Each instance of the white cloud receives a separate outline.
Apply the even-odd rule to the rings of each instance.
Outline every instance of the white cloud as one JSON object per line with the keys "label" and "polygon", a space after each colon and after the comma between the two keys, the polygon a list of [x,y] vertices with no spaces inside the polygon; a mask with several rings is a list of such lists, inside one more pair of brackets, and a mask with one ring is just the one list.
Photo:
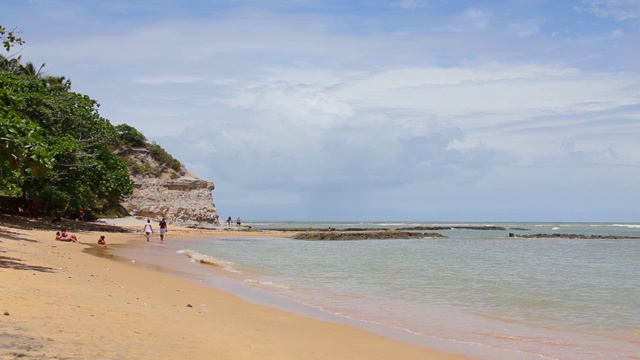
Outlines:
{"label": "white cloud", "polygon": [[155,77],[148,77],[134,78],[133,81],[135,83],[151,85],[165,84],[169,83],[184,84],[194,83],[202,80],[203,79],[198,77],[192,76],[159,76]]}
{"label": "white cloud", "polygon": [[479,9],[473,8],[468,8],[460,18],[461,22],[471,24],[474,28],[479,30],[483,30],[488,28],[490,24],[490,17],[486,13]]}
{"label": "white cloud", "polygon": [[[568,23],[553,29],[558,35],[545,35],[557,15],[536,11],[516,13],[517,8],[488,3],[468,9],[446,2],[399,1],[391,4],[411,10],[380,13],[370,7],[367,17],[352,9],[343,11],[340,4],[318,11],[321,3],[293,2],[267,8],[247,2],[192,15],[186,7],[136,5],[136,13],[126,9],[134,3],[123,1],[95,14],[79,2],[67,7],[61,5],[53,20],[45,9],[27,7],[10,11],[35,38],[28,40],[23,56],[33,62],[46,61],[48,71],[72,78],[74,90],[90,95],[101,103],[101,114],[116,123],[128,122],[167,149],[197,174],[215,181],[218,209],[247,217],[386,218],[390,213],[407,218],[487,219],[521,209],[509,199],[517,199],[532,210],[519,213],[529,219],[546,215],[553,199],[571,199],[574,203],[553,207],[566,209],[597,200],[610,204],[602,213],[618,208],[631,214],[631,206],[602,198],[623,199],[621,188],[634,190],[624,201],[639,200],[640,191],[625,178],[636,174],[640,159],[640,73],[634,59],[637,30],[623,26],[596,28],[594,38],[582,34],[579,41],[568,41],[566,35],[579,32]],[[593,14],[632,20],[634,3],[597,1],[583,4]],[[64,36],[56,36],[54,23],[64,23]],[[601,184],[587,184],[589,176]]]}
{"label": "white cloud", "polygon": [[636,0],[583,0],[584,6],[580,9],[602,17],[611,17],[621,21],[626,20],[636,19],[640,18],[640,3]]}
{"label": "white cloud", "polygon": [[534,21],[529,21],[513,23],[509,24],[509,30],[514,33],[518,37],[522,38],[531,36],[539,33],[540,29],[539,25]]}
{"label": "white cloud", "polygon": [[426,1],[416,0],[401,0],[396,2],[395,1],[395,5],[402,8],[407,9],[414,9],[423,8],[427,6],[427,2]]}

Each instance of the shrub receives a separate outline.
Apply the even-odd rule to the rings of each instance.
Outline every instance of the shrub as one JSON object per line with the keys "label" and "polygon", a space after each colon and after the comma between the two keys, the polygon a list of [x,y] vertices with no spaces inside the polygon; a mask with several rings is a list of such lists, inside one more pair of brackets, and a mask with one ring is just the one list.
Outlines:
{"label": "shrub", "polygon": [[134,147],[145,147],[147,139],[143,134],[133,127],[124,123],[119,125],[115,126],[120,141],[125,144]]}
{"label": "shrub", "polygon": [[181,168],[182,164],[176,159],[167,152],[161,146],[154,142],[148,147],[148,149],[152,158],[160,164],[172,169],[177,172],[179,172]]}

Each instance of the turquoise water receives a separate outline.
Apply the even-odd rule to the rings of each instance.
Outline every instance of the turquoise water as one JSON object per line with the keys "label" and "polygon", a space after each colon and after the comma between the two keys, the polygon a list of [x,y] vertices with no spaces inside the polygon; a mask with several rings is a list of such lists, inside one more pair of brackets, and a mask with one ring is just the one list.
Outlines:
{"label": "turquoise water", "polygon": [[[486,224],[505,226],[507,231],[450,230],[440,232],[448,238],[341,241],[309,241],[264,237],[235,237],[187,241],[180,244],[194,257],[203,257],[223,266],[232,277],[300,303],[343,317],[402,331],[414,337],[478,347],[476,354],[483,354],[488,349],[496,351],[479,357],[490,358],[520,359],[525,357],[560,359],[640,359],[640,240],[628,239],[591,240],[551,238],[509,238],[507,233],[569,233],[595,235],[640,236],[640,224]],[[403,223],[279,223],[257,222],[248,224],[255,228],[310,227],[324,228],[373,227],[399,227],[437,224]]]}

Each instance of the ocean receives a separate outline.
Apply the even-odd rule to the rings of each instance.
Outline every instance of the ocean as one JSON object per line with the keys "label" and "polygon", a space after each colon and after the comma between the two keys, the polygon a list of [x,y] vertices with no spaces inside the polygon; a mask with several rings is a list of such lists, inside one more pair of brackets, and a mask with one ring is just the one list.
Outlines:
{"label": "ocean", "polygon": [[[308,241],[274,237],[247,237],[231,236],[208,239],[170,239],[173,249],[205,269],[209,263],[212,274],[204,279],[210,285],[234,292],[248,300],[271,305],[357,326],[391,337],[446,351],[456,351],[482,359],[640,359],[640,239],[518,238],[507,235],[550,234],[612,235],[617,237],[640,236],[640,224],[568,223],[449,223],[389,222],[254,222],[245,223],[254,229],[291,228],[397,228],[421,226],[450,226],[456,229],[435,231],[446,237],[440,238],[337,241]],[[465,230],[457,226],[501,226],[506,230]]]}

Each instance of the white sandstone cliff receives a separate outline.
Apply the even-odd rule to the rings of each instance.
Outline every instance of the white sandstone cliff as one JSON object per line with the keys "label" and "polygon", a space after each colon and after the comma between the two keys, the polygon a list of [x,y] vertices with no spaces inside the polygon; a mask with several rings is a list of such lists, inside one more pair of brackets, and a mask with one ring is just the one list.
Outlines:
{"label": "white sandstone cliff", "polygon": [[[186,170],[183,166],[180,172],[182,176],[173,171],[154,171],[156,176],[130,174],[134,184],[134,193],[120,204],[132,215],[146,217],[158,222],[163,217],[170,224],[181,226],[203,228],[212,228],[220,225],[219,218],[212,194],[215,184],[211,181],[201,179]],[[158,165],[149,155],[147,149],[128,149],[126,156],[141,164],[155,169]]]}

